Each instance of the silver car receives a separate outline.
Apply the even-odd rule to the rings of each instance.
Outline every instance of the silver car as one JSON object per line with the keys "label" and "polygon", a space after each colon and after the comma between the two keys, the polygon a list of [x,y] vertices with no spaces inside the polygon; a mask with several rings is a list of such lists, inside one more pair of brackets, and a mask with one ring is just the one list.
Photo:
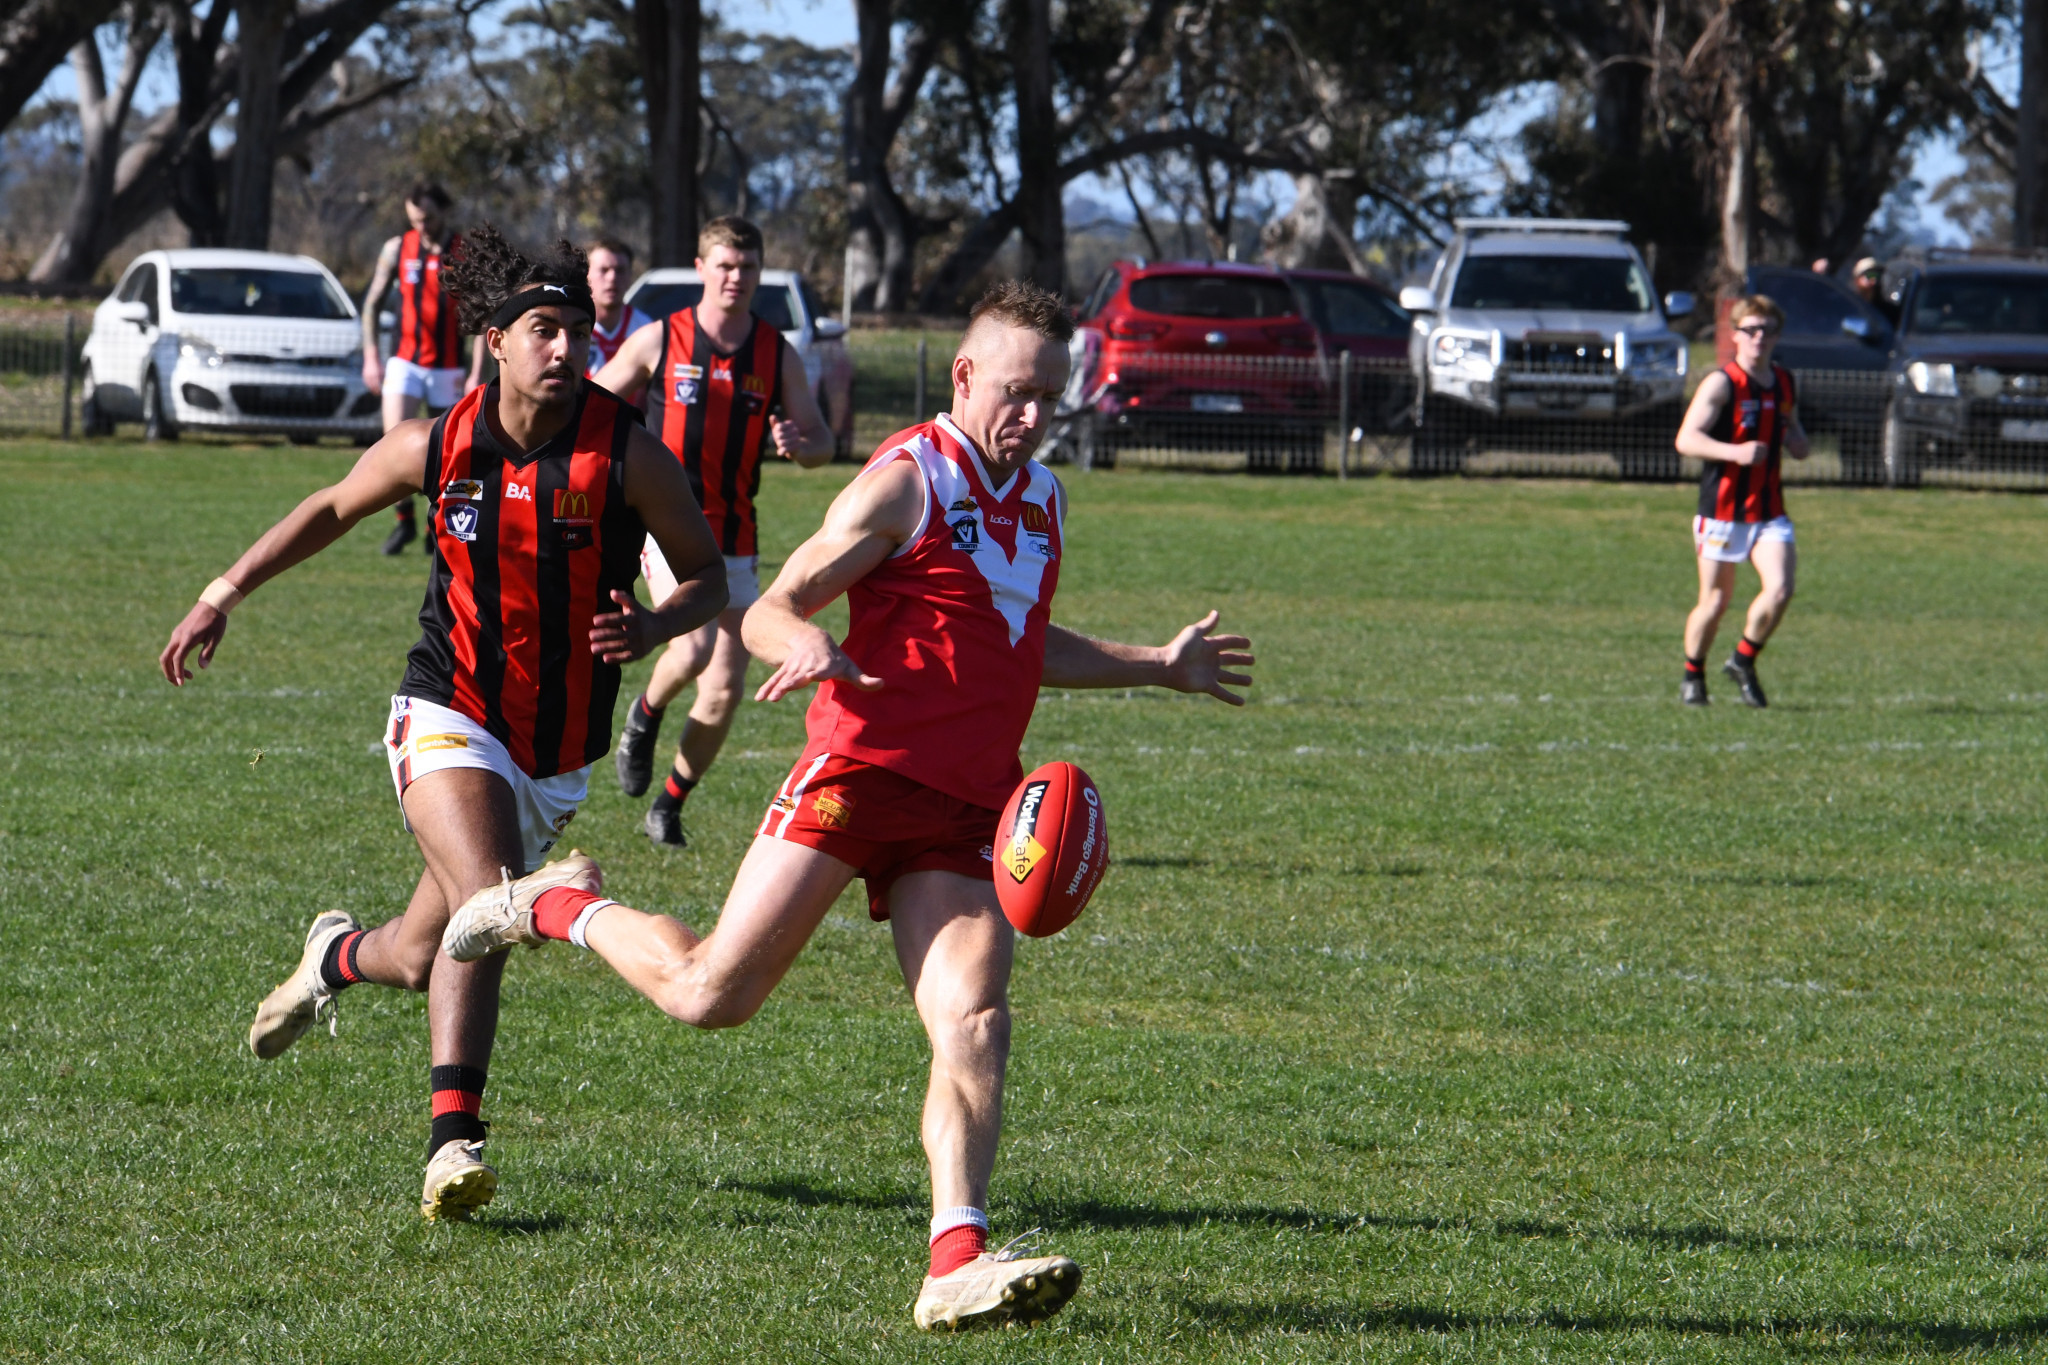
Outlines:
{"label": "silver car", "polygon": [[[1688,343],[1667,321],[1692,311],[1692,296],[1673,292],[1659,304],[1643,262],[1625,238],[1627,223],[1607,220],[1458,219],[1456,236],[1437,264],[1429,285],[1403,288],[1399,302],[1415,314],[1409,349],[1420,397],[1414,458],[1421,469],[1496,419],[1618,421],[1677,428],[1688,367]],[[1629,446],[1657,450],[1656,442],[1632,441]]]}
{"label": "silver car", "polygon": [[238,250],[194,249],[146,252],[130,265],[111,296],[97,307],[83,352],[82,416],[86,434],[108,434],[119,420],[139,421],[150,439],[174,439],[184,430],[281,433],[302,444],[330,433],[370,441],[382,430],[378,398],[362,385],[359,324],[354,306],[326,267],[308,257]]}

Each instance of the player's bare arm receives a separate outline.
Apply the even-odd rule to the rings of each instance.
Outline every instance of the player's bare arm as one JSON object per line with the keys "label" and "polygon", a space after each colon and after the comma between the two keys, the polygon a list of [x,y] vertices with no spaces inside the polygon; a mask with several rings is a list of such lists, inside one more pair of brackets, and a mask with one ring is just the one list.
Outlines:
{"label": "player's bare arm", "polygon": [[365,516],[387,509],[404,496],[422,491],[431,422],[424,418],[402,423],[367,450],[341,482],[311,494],[253,544],[207,593],[210,598],[219,590],[233,593],[227,600],[199,601],[174,631],[159,660],[165,679],[180,687],[194,676],[186,662],[196,648],[200,668],[207,668],[227,629],[227,608],[265,582],[334,543]]}
{"label": "player's bare arm", "polygon": [[1675,447],[1681,455],[1747,466],[1769,458],[1769,443],[1761,441],[1724,442],[1712,437],[1711,431],[1733,399],[1733,387],[1725,374],[1717,370],[1703,379],[1688,408],[1675,441]]}
{"label": "player's bare arm", "polygon": [[1809,456],[1810,444],[1795,406],[1788,416],[1788,423],[1782,448],[1795,459],[1803,460]]}
{"label": "player's bare arm", "polygon": [[802,361],[793,347],[784,339],[781,348],[779,385],[787,418],[771,417],[769,427],[770,435],[778,454],[806,468],[814,468],[829,462],[835,451],[835,439],[810,389]]}
{"label": "player's bare arm", "polygon": [[380,252],[360,313],[363,357],[363,380],[370,393],[382,395],[382,366],[379,355],[377,333],[379,306],[394,279],[402,243],[398,236],[387,240]]}
{"label": "player's bare arm", "polygon": [[612,596],[621,611],[592,617],[591,650],[607,663],[622,663],[641,657],[660,643],[695,630],[716,618],[726,605],[728,595],[723,557],[715,536],[694,499],[682,466],[654,436],[637,426],[629,436],[624,493],[676,575],[677,587],[667,598],[649,608],[641,607],[629,593],[614,591]]}
{"label": "player's bare arm", "polygon": [[811,617],[846,591],[912,538],[924,513],[924,483],[914,463],[900,460],[855,479],[835,500],[818,531],[792,554],[772,585],[746,614],[742,635],[749,652],[775,669],[756,694],[757,701],[773,701],[826,678],[841,678],[867,691],[881,687],[881,680],[865,673]]}
{"label": "player's bare arm", "polygon": [[1255,664],[1247,636],[1212,633],[1220,622],[1220,613],[1212,609],[1204,618],[1183,628],[1167,645],[1155,647],[1100,640],[1048,623],[1043,685],[1068,688],[1159,686],[1186,693],[1209,695],[1232,705],[1244,705],[1244,697],[1229,690],[1231,686],[1248,687],[1254,682],[1249,674],[1235,671]]}
{"label": "player's bare arm", "polygon": [[614,356],[592,378],[595,383],[616,395],[624,396],[635,392],[649,383],[661,353],[664,331],[660,325],[648,325],[637,330],[628,337]]}

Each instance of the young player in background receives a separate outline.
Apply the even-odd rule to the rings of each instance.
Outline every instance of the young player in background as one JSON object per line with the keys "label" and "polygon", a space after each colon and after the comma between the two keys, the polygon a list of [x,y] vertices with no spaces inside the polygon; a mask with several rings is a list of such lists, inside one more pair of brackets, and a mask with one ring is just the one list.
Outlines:
{"label": "young player in background", "polygon": [[[595,380],[617,394],[645,391],[649,427],[681,461],[725,554],[730,605],[716,624],[673,642],[657,661],[645,693],[631,704],[615,758],[621,788],[634,797],[647,791],[664,711],[694,678],[698,688],[669,772],[644,818],[644,830],[657,844],[685,847],[679,809],[716,759],[740,703],[749,657],[741,637],[741,619],[759,595],[756,498],[764,443],[771,442],[777,455],[811,468],[830,461],[835,441],[807,383],[801,358],[778,330],[750,312],[762,268],[763,237],[757,227],[743,219],[725,216],[707,223],[700,234],[695,265],[704,286],[699,304],[671,315],[663,326],[636,330]],[[644,567],[650,594],[658,597],[671,579],[657,547],[650,542]]]}
{"label": "young player in background", "polygon": [[[432,1117],[421,1212],[430,1219],[463,1218],[494,1195],[498,1175],[481,1160],[485,1128],[478,1117],[495,1033],[502,959],[466,966],[437,955],[449,911],[514,869],[537,868],[587,793],[589,766],[607,751],[621,663],[714,618],[724,602],[721,556],[675,462],[621,401],[587,383],[584,353],[592,312],[581,255],[564,242],[542,260],[527,259],[486,226],[448,267],[468,323],[500,362],[498,380],[465,396],[441,419],[402,422],[365,453],[341,483],[310,495],[208,588],[163,649],[159,667],[174,685],[190,681],[189,654],[206,668],[226,632],[227,614],[246,593],[336,541],[360,520],[417,491],[429,496],[432,567],[421,624],[384,736],[394,787],[427,866],[403,915],[367,931],[343,910],[314,917],[297,970],[261,1003],[249,1035],[251,1049],[267,1060],[290,1048],[341,990],[364,981],[428,993]],[[647,609],[630,597],[642,544],[651,536],[681,573],[679,585]],[[564,883],[597,888],[572,857]]]}
{"label": "young player in background", "polygon": [[[593,864],[576,854],[528,879],[483,891],[451,917],[443,948],[457,961],[559,938],[594,950],[670,1016],[702,1028],[738,1026],[758,1011],[850,881],[864,878],[872,917],[889,922],[900,968],[933,1052],[921,1126],[934,1202],[927,1273],[912,1313],[920,1329],[1043,1318],[1059,1310],[1079,1285],[1080,1268],[1068,1258],[988,1250],[988,1193],[998,1144],[1011,1028],[1007,995],[1015,933],[999,908],[991,859],[1002,807],[1023,775],[1018,753],[1041,687],[1118,688],[1154,685],[1242,704],[1229,686],[1249,684],[1247,639],[1214,634],[1214,611],[1160,648],[1093,640],[1049,621],[1064,551],[1065,493],[1051,471],[1033,459],[1067,381],[1072,320],[1059,296],[1029,285],[1000,285],[977,305],[952,366],[951,411],[888,439],[745,618],[747,645],[775,670],[756,695],[771,702],[815,684],[806,748],[770,806],[709,936],[562,884]],[[851,622],[842,647],[810,618],[844,594]]]}
{"label": "young player in background", "polygon": [[1782,453],[1805,459],[1808,440],[1798,420],[1793,376],[1771,359],[1785,317],[1777,303],[1760,294],[1736,300],[1729,317],[1735,344],[1735,359],[1702,379],[1675,439],[1678,452],[1705,461],[1694,531],[1700,595],[1685,624],[1685,667],[1680,699],[1689,706],[1709,704],[1703,665],[1733,591],[1737,565],[1747,560],[1755,567],[1762,587],[1747,612],[1744,633],[1722,670],[1737,682],[1743,702],[1758,709],[1768,704],[1756,672],[1756,658],[1780,622],[1793,594],[1796,559],[1793,524],[1785,512],[1781,479]]}
{"label": "young player in background", "polygon": [[[594,378],[617,353],[629,336],[656,320],[624,302],[625,292],[631,282],[634,258],[630,246],[608,236],[588,242],[583,249],[589,262],[588,284],[597,313],[591,333],[587,371]],[[639,405],[642,395],[638,392],[618,394]]]}

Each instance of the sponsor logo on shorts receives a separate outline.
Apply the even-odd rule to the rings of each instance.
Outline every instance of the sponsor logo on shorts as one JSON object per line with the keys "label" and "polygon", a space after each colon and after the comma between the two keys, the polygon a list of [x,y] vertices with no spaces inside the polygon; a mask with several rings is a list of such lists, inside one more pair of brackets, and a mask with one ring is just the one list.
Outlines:
{"label": "sponsor logo on shorts", "polygon": [[1002,851],[1001,863],[1018,883],[1024,882],[1038,863],[1045,857],[1047,850],[1035,837],[1035,827],[1049,784],[1045,779],[1028,784],[1021,798],[1010,838]]}
{"label": "sponsor logo on shorts", "polygon": [[779,794],[770,801],[769,809],[771,813],[787,815],[793,813],[796,808],[795,800],[786,795]]}
{"label": "sponsor logo on shorts", "polygon": [[476,539],[480,515],[476,504],[462,503],[446,509],[443,516],[445,530],[452,538],[465,542],[472,542]]}
{"label": "sponsor logo on shorts", "polygon": [[994,862],[994,851],[992,845],[984,845],[979,851],[979,857],[984,861]]}
{"label": "sponsor logo on shorts", "polygon": [[412,741],[412,751],[416,754],[438,751],[469,748],[469,740],[465,735],[445,733],[419,736]]}
{"label": "sponsor logo on shorts", "polygon": [[576,809],[571,809],[556,818],[552,823],[552,827],[558,835],[564,831],[577,814]]}
{"label": "sponsor logo on shorts", "polygon": [[850,793],[840,789],[827,789],[817,794],[813,803],[815,816],[819,825],[828,829],[848,829],[850,825],[854,799]]}
{"label": "sponsor logo on shorts", "polygon": [[481,501],[483,494],[483,485],[480,480],[470,479],[459,479],[448,482],[444,487],[441,496],[444,501]]}

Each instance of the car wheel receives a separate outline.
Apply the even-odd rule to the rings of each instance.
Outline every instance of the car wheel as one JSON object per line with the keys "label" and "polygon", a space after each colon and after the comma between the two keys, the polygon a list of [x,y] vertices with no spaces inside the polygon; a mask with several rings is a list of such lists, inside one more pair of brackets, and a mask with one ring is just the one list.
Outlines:
{"label": "car wheel", "polygon": [[1425,400],[1423,411],[1411,440],[1410,475],[1426,476],[1461,473],[1467,438],[1458,428],[1458,413],[1442,402]]}
{"label": "car wheel", "polygon": [[1918,441],[1891,409],[1887,409],[1882,429],[1881,443],[1884,483],[1894,487],[1912,487],[1919,485],[1920,477]]}
{"label": "car wheel", "polygon": [[82,434],[87,437],[103,437],[113,435],[115,427],[113,419],[104,412],[98,400],[96,381],[89,362],[84,368],[81,379],[80,421]]}
{"label": "car wheel", "polygon": [[152,369],[145,377],[143,388],[143,436],[147,441],[176,441],[179,437],[179,430],[169,410],[157,372]]}

